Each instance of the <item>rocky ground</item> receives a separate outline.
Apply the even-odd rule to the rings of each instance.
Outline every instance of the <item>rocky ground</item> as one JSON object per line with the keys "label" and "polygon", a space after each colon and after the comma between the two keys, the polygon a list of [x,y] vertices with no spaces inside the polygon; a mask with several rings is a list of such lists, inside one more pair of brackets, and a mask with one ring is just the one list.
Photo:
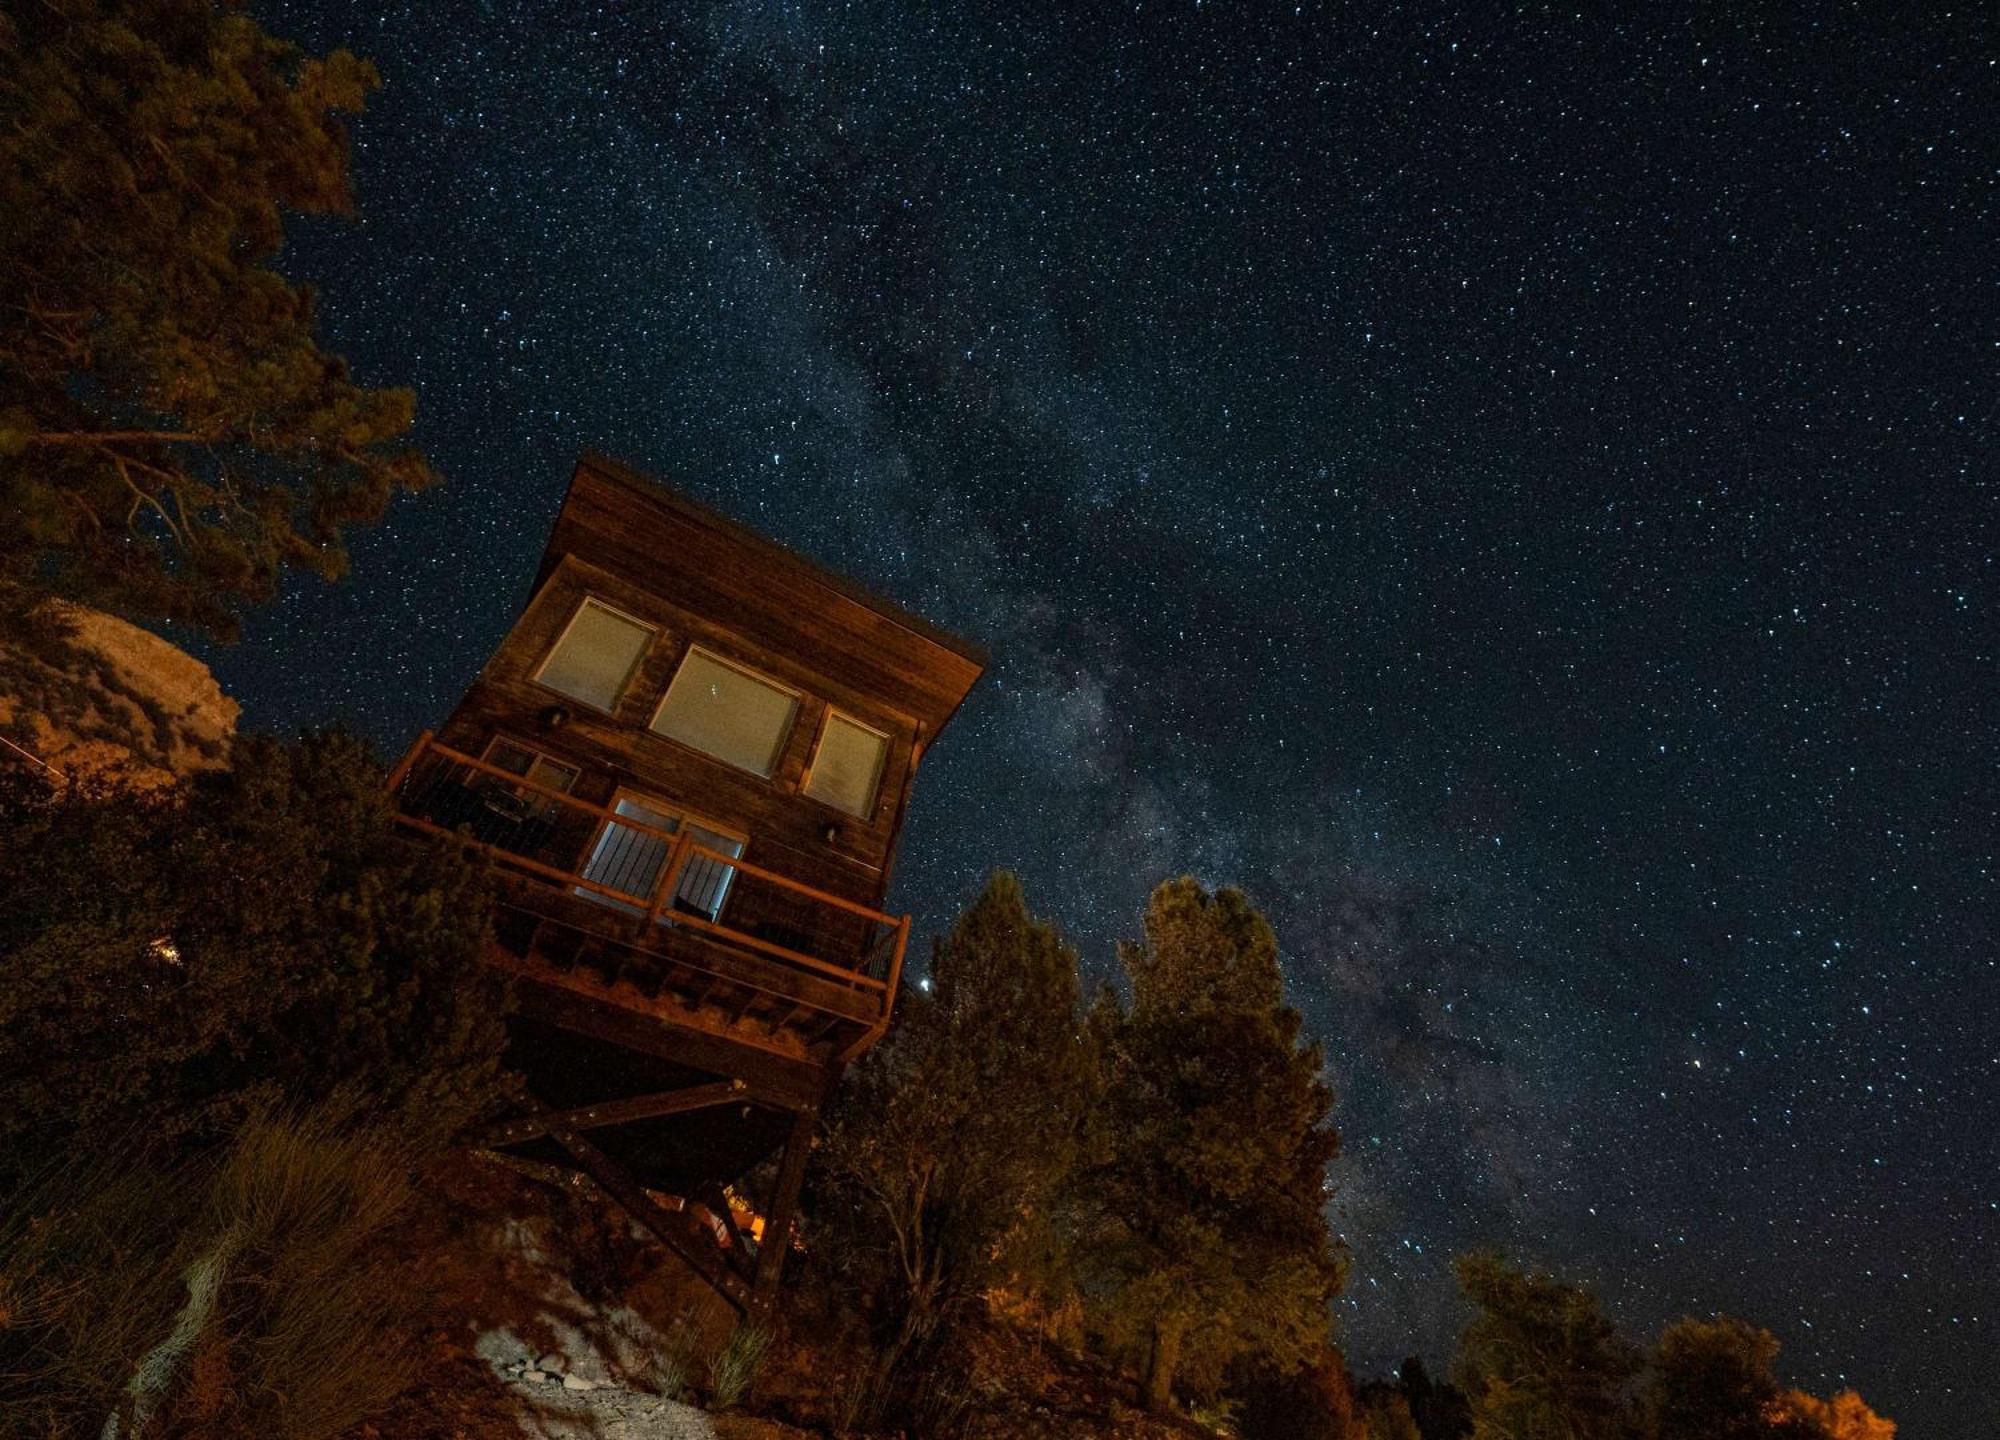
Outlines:
{"label": "rocky ground", "polygon": [[594,1352],[576,1360],[558,1350],[537,1354],[510,1335],[492,1331],[480,1340],[479,1353],[492,1367],[497,1381],[515,1401],[522,1434],[535,1437],[591,1436],[601,1440],[720,1440],[712,1418],[698,1408],[630,1387],[611,1375]]}
{"label": "rocky ground", "polygon": [[[358,1440],[824,1440],[894,1440],[845,1432],[867,1351],[809,1285],[785,1298],[768,1359],[740,1404],[712,1414],[686,1402],[714,1397],[712,1361],[736,1323],[727,1306],[586,1186],[565,1189],[533,1182],[492,1163],[460,1156],[439,1167],[421,1220],[401,1240],[430,1304],[426,1354],[412,1357],[421,1379],[390,1412],[362,1428]],[[966,1440],[1214,1440],[1210,1432],[1141,1414],[1130,1381],[1062,1351],[1026,1330],[997,1326],[959,1350],[936,1388]]]}

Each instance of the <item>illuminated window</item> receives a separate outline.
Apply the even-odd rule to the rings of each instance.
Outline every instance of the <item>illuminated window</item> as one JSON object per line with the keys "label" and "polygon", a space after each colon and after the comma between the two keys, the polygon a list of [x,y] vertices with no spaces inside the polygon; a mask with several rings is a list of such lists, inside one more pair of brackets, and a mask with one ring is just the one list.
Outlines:
{"label": "illuminated window", "polygon": [[653,628],[634,620],[593,599],[585,599],[535,676],[538,683],[606,712],[614,709],[654,636]]}
{"label": "illuminated window", "polygon": [[775,768],[797,712],[798,700],[794,693],[699,649],[692,649],[680,666],[652,723],[653,731],[755,774],[768,777]]}
{"label": "illuminated window", "polygon": [[888,737],[836,711],[830,711],[804,787],[805,794],[863,819],[872,814],[887,753]]}

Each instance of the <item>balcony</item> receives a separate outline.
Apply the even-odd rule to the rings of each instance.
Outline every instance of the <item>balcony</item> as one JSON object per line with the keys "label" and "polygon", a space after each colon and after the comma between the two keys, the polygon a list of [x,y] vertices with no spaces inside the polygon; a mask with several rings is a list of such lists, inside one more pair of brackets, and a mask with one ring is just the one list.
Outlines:
{"label": "balcony", "polygon": [[489,856],[499,874],[501,892],[490,961],[571,1001],[605,1004],[799,1061],[821,1064],[852,1060],[886,1030],[900,975],[910,922],[823,891],[742,859],[738,843],[624,796],[608,806],[581,800],[549,784],[441,745],[426,731],[388,781],[400,825],[415,832],[457,839]]}

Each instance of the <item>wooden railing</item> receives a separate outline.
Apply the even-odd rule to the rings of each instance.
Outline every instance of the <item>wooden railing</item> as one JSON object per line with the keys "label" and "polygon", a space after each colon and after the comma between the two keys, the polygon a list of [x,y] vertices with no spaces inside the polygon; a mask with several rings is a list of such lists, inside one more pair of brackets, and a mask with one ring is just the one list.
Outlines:
{"label": "wooden railing", "polygon": [[749,952],[845,986],[881,995],[883,1019],[896,992],[909,930],[909,916],[894,916],[808,885],[699,841],[685,823],[667,829],[542,784],[438,743],[427,730],[393,770],[387,783],[403,826],[460,840],[479,847],[501,865],[607,907],[607,929],[621,926],[642,944],[662,926]]}

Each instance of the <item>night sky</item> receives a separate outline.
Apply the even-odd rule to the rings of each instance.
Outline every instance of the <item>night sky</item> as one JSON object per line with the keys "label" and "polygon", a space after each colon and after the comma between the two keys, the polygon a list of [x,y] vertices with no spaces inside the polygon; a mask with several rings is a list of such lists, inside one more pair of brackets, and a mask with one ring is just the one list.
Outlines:
{"label": "night sky", "polygon": [[2000,295],[2000,38],[1975,20],[1886,5],[1623,23],[1481,6],[1418,15],[1181,2],[1054,21],[1041,7],[356,4],[263,6],[280,34],[374,57],[387,84],[355,132],[359,222],[302,225],[284,264],[323,288],[327,336],[368,381],[418,389],[419,438],[450,479],[359,541],[351,582],[297,587],[215,666],[262,729],[349,718],[393,751],[449,709],[515,615],[578,449],[621,456],[987,645],[996,663],[924,767],[892,901],[938,929],[994,866],[1012,866],[1103,976],[1153,882],[1179,871],[1245,887],[1278,924],[1294,998],[1326,1045],[1347,1147],[1336,1210],[1356,1263],[1339,1322],[1364,1374],[1417,1349],[1442,1364],[1459,1326],[1449,1256],[1495,1242],[1594,1286],[1635,1337],[1683,1314],[1730,1310],[1777,1332],[1787,1379],[1822,1392],[1850,1383],[1915,1437],[1982,1437],[2000,1426],[2000,973],[1996,957]]}

